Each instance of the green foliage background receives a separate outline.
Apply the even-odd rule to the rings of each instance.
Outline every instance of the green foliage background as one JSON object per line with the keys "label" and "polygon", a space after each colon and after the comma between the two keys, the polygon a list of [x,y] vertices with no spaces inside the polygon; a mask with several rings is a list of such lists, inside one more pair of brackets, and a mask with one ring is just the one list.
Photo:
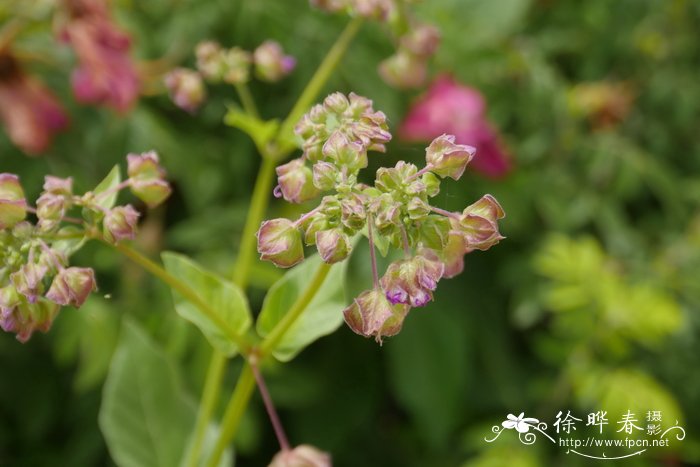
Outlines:
{"label": "green foliage background", "polygon": [[[523,447],[510,432],[491,445],[482,440],[507,414],[524,412],[551,424],[558,410],[571,410],[579,417],[596,410],[609,410],[611,423],[625,411],[663,410],[667,425],[678,419],[689,435],[674,448],[651,450],[628,465],[700,464],[700,318],[700,146],[698,142],[700,90],[700,4],[689,0],[589,0],[585,2],[544,0],[431,0],[418,5],[421,18],[439,24],[445,37],[434,66],[483,91],[489,102],[489,118],[500,128],[515,160],[515,170],[504,180],[488,180],[468,171],[462,181],[445,183],[440,202],[445,209],[459,209],[486,192],[494,194],[507,212],[501,232],[509,238],[488,252],[469,254],[463,275],[441,283],[431,306],[412,311],[401,334],[380,347],[343,327],[269,372],[269,385],[293,444],[311,443],[333,453],[336,466],[589,465],[541,442]],[[133,265],[95,244],[77,254],[75,264],[96,265],[100,290],[80,311],[64,309],[50,334],[36,336],[24,347],[7,334],[0,335],[0,465],[113,465],[98,427],[98,412],[109,366],[136,357],[125,347],[112,359],[117,342],[157,349],[145,384],[164,388],[181,407],[170,416],[191,419],[211,349],[202,334],[175,314],[170,292]],[[177,190],[166,206],[146,217],[138,247],[154,255],[166,249],[184,253],[228,277],[259,161],[249,137],[221,123],[226,104],[236,100],[231,89],[217,86],[196,118],[177,110],[161,92],[147,97],[125,118],[103,109],[79,106],[70,99],[68,72],[73,60],[67,50],[54,44],[49,22],[36,21],[21,38],[17,47],[48,58],[34,67],[68,104],[73,123],[43,158],[27,159],[0,134],[0,170],[19,174],[30,196],[38,194],[44,173],[74,177],[79,188],[91,188],[127,153],[157,149]],[[268,37],[278,40],[300,63],[291,77],[276,86],[254,84],[252,90],[265,118],[284,116],[346,21],[311,10],[305,0],[115,0],[117,19],[134,34],[138,58],[192,64],[192,49],[198,41],[210,38],[251,49]],[[352,91],[373,98],[395,130],[416,94],[392,90],[376,76],[376,63],[391,53],[391,45],[376,24],[365,25],[326,91]],[[627,82],[635,97],[631,110],[618,124],[601,129],[571,107],[572,90],[578,83]],[[237,465],[265,465],[277,449],[260,401],[255,398],[236,443]],[[273,266],[256,265],[250,307],[257,316],[266,290],[281,275]],[[376,156],[371,165],[393,165],[397,159],[421,161],[423,148],[394,141],[387,156]],[[349,268],[348,290],[355,291],[368,274],[367,250],[359,246]],[[47,10],[46,1],[0,4],[0,20],[5,21],[18,9],[40,20]],[[274,200],[269,216],[295,215],[298,208]],[[185,434],[164,429],[157,442],[180,444]],[[227,396],[240,368],[233,364],[226,375]],[[148,335],[133,330],[136,322]]]}

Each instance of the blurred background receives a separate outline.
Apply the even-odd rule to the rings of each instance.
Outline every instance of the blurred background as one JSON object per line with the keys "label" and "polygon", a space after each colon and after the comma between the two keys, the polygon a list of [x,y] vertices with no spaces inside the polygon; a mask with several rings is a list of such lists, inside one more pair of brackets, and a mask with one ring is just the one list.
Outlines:
{"label": "blurred background", "polygon": [[[687,430],[686,438],[627,461],[627,465],[700,465],[700,209],[700,114],[700,3],[688,0],[431,0],[416,5],[417,17],[440,27],[444,39],[431,67],[431,78],[448,72],[455,82],[481,93],[507,169],[490,172],[469,169],[459,182],[445,181],[437,204],[446,209],[459,210],[488,192],[495,196],[507,212],[500,231],[508,238],[489,251],[467,254],[463,275],[440,283],[434,303],[411,312],[400,335],[379,346],[344,327],[307,348],[291,363],[271,368],[267,380],[293,444],[310,443],[333,453],[336,466],[490,466],[591,465],[542,440],[527,447],[510,431],[491,444],[483,440],[510,414],[524,413],[551,424],[560,409],[585,420],[588,413],[607,409],[612,438],[621,414],[662,411],[664,427],[677,422]],[[127,113],[75,103],[68,75],[76,60],[70,49],[56,40],[51,1],[0,0],[0,29],[21,17],[24,25],[11,47],[28,73],[42,78],[68,111],[70,124],[39,157],[28,157],[0,130],[0,171],[19,173],[30,199],[37,198],[45,173],[74,177],[77,189],[90,189],[128,153],[157,149],[176,189],[166,206],[145,216],[137,247],[154,256],[163,248],[183,252],[223,274],[230,274],[259,159],[248,136],[221,123],[227,105],[237,100],[230,86],[210,86],[208,102],[193,116],[174,107],[161,83],[163,73],[177,65],[193,66],[193,47],[204,38],[251,49],[271,37],[299,60],[293,75],[276,85],[252,83],[252,91],[264,117],[283,117],[348,19],[342,15],[330,16],[309,7],[307,0],[113,0],[114,20],[131,35],[146,94]],[[98,245],[88,245],[72,263],[96,266],[100,289],[81,310],[63,309],[50,333],[37,335],[23,346],[9,334],[0,334],[0,466],[113,466],[97,423],[102,387],[125,316],[142,324],[179,367],[188,396],[198,401],[210,350],[198,331],[174,314],[169,291],[130,263]],[[375,67],[394,50],[378,24],[367,23],[324,91],[352,91],[370,98],[387,114],[393,134],[425,90],[401,91],[384,84]],[[236,440],[237,466],[266,466],[278,447],[257,394]],[[373,157],[368,171],[403,159],[421,164],[425,145],[394,139],[386,155]],[[250,305],[259,310],[265,290],[281,275],[273,266],[255,266]],[[368,274],[367,250],[360,248],[353,257],[348,287],[354,291]],[[268,217],[295,216],[301,209],[273,200]],[[228,368],[222,410],[241,366]]]}

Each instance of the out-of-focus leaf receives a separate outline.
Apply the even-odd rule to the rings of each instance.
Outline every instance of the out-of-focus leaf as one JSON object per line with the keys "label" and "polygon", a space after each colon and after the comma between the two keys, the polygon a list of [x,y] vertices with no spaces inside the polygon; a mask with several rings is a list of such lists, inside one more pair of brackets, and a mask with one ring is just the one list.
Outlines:
{"label": "out-of-focus leaf", "polygon": [[468,400],[466,367],[467,363],[467,350],[463,328],[455,318],[440,310],[436,305],[429,310],[415,309],[410,312],[400,334],[388,341],[385,346],[390,360],[390,379],[393,391],[399,401],[413,416],[415,425],[427,442],[436,447],[444,446],[452,429],[461,422],[463,403]]}
{"label": "out-of-focus leaf", "polygon": [[52,248],[63,253],[68,257],[80,249],[85,243],[87,239],[84,235],[73,238],[68,238],[83,231],[81,229],[75,226],[67,226],[62,228],[61,228],[56,237],[67,237],[63,239],[54,241],[52,245]]}
{"label": "out-of-focus leaf", "polygon": [[[246,297],[237,286],[200,266],[186,256],[171,252],[163,252],[162,258],[167,271],[184,282],[197,293],[199,298],[208,305],[239,335],[243,335],[251,325],[252,320],[250,311]],[[220,327],[206,315],[194,304],[189,302],[177,292],[172,290],[176,310],[182,317],[195,324],[203,333],[212,345],[227,355],[234,355],[238,350],[236,343],[232,341]]]}
{"label": "out-of-focus leaf", "polygon": [[[347,303],[343,284],[347,266],[347,261],[333,265],[322,285],[299,319],[290,328],[273,351],[273,356],[282,361],[288,361],[295,357],[303,348],[319,338],[336,330],[343,322],[342,311]],[[298,297],[302,294],[321,263],[318,254],[306,259],[301,265],[292,269],[271,287],[265,298],[261,312],[256,325],[258,333],[262,336],[266,336],[284,316]]]}

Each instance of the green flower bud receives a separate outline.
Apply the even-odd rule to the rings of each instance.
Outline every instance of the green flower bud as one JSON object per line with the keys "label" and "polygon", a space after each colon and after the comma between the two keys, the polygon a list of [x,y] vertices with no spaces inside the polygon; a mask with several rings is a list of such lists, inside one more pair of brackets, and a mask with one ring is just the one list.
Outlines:
{"label": "green flower bud", "polygon": [[329,191],[333,189],[337,183],[339,172],[335,165],[324,161],[319,161],[313,165],[313,182],[316,187],[317,188],[322,191]]}
{"label": "green flower bud", "polygon": [[394,201],[391,195],[385,193],[373,199],[370,204],[370,209],[374,216],[374,224],[380,234],[383,235],[388,236],[394,233],[401,221],[401,204]]}
{"label": "green flower bud", "polygon": [[277,453],[268,467],[332,467],[331,458],[327,453],[323,452],[312,446],[308,445],[300,445],[291,450],[287,450]]}
{"label": "green flower bud", "polygon": [[366,214],[364,204],[361,198],[355,194],[351,194],[342,200],[341,207],[341,221],[344,226],[354,231],[360,230],[364,227],[366,219]]}
{"label": "green flower bud", "polygon": [[15,174],[3,173],[0,176],[0,229],[5,229],[13,226],[25,218],[27,206],[23,190],[20,184],[19,179]]}
{"label": "green flower bud", "polygon": [[323,106],[329,111],[337,114],[341,114],[345,112],[349,107],[350,103],[347,97],[343,94],[339,92],[336,92],[329,95],[324,99]]}
{"label": "green flower bud", "polygon": [[430,205],[419,197],[414,197],[410,199],[407,205],[407,209],[410,219],[415,220],[422,219],[429,215],[431,211]]}
{"label": "green flower bud", "polygon": [[45,181],[43,187],[44,191],[55,195],[72,196],[72,189],[73,181],[71,177],[63,179],[58,177],[47,175],[49,176],[45,176]]}
{"label": "green flower bud", "polygon": [[37,210],[36,215],[39,220],[38,227],[42,230],[47,231],[52,229],[57,226],[63,218],[68,206],[68,201],[65,196],[53,194],[48,192],[41,195],[37,202]]}
{"label": "green flower bud", "polygon": [[131,240],[135,238],[136,231],[138,220],[140,214],[130,205],[116,207],[107,212],[103,220],[103,234],[105,239],[109,242],[116,243],[122,240]]}
{"label": "green flower bud", "polygon": [[91,292],[97,289],[93,270],[89,268],[70,267],[62,270],[56,275],[46,295],[46,298],[57,304],[65,306],[70,305],[79,308],[86,300]]}
{"label": "green flower bud", "polygon": [[429,146],[426,150],[426,161],[431,171],[443,178],[448,177],[458,180],[463,173],[467,165],[472,160],[477,150],[471,146],[455,144],[455,136],[443,134],[431,142]]}
{"label": "green flower bud", "polygon": [[441,251],[446,245],[448,240],[449,232],[451,228],[450,221],[444,217],[436,215],[430,215],[421,221],[418,231],[419,235],[419,241],[426,247],[431,249]]}
{"label": "green flower bud", "polygon": [[331,135],[328,140],[323,146],[322,152],[325,158],[332,161],[339,167],[345,167],[354,172],[366,167],[368,163],[366,150],[361,143],[350,141],[346,135],[341,132],[336,130]]}
{"label": "green flower bud", "polygon": [[139,155],[131,153],[127,155],[127,167],[128,176],[133,179],[145,180],[157,180],[165,178],[165,172],[159,163],[159,155],[154,151],[149,151]]}
{"label": "green flower bud", "polygon": [[331,264],[341,261],[348,257],[351,251],[352,247],[349,237],[339,228],[319,231],[315,234],[315,242],[320,256],[324,262]]}
{"label": "green flower bud", "polygon": [[425,192],[428,197],[433,197],[440,193],[440,179],[436,175],[431,172],[427,172],[421,177],[423,183],[425,187]]}
{"label": "green flower bud", "polygon": [[19,270],[11,274],[10,278],[14,287],[21,294],[31,303],[35,303],[43,291],[43,286],[42,281],[48,271],[46,266],[34,263],[30,263],[22,265]]}
{"label": "green flower bud", "polygon": [[399,49],[399,51],[386,59],[379,64],[378,71],[380,76],[386,83],[399,89],[404,89],[417,88],[423,86],[427,78],[427,66],[426,59],[411,53],[404,49]]}
{"label": "green flower bud", "polygon": [[199,43],[196,47],[195,52],[197,62],[197,67],[201,74],[208,80],[216,82],[221,80],[226,70],[222,58],[223,51],[220,45],[213,41],[207,41]]}
{"label": "green flower bud", "polygon": [[223,62],[224,72],[222,79],[225,83],[234,85],[247,83],[250,79],[250,72],[252,57],[250,53],[238,47],[234,47],[223,52],[222,58]]}
{"label": "green flower bud", "polygon": [[465,209],[459,219],[459,230],[464,236],[468,248],[473,249],[486,250],[497,243],[504,238],[500,233],[498,229],[498,220],[506,216],[501,206],[493,196],[486,194],[479,200]]}
{"label": "green flower bud", "polygon": [[277,189],[286,200],[293,203],[302,203],[317,197],[320,193],[313,182],[313,175],[311,169],[306,166],[303,158],[298,158],[276,168],[279,184]]}
{"label": "green flower bud", "polygon": [[407,305],[401,304],[392,305],[386,297],[384,292],[379,289],[373,289],[361,293],[343,312],[345,321],[354,332],[365,337],[375,336],[376,342],[382,343],[382,336],[392,336],[397,334],[401,329],[405,317],[410,309]]}
{"label": "green flower bud", "polygon": [[296,65],[296,61],[293,56],[285,55],[283,50],[279,43],[268,39],[255,49],[253,56],[253,60],[255,64],[255,69],[257,77],[263,81],[274,82],[278,81],[290,74]]}
{"label": "green flower bud", "polygon": [[262,260],[270,261],[278,267],[289,268],[301,262],[304,258],[304,253],[301,238],[301,234],[295,223],[287,219],[281,218],[263,222],[257,234],[258,244],[257,249],[261,256]]}
{"label": "green flower bud", "polygon": [[170,195],[172,191],[168,182],[161,180],[132,180],[130,186],[132,193],[151,208],[155,207],[163,203]]}

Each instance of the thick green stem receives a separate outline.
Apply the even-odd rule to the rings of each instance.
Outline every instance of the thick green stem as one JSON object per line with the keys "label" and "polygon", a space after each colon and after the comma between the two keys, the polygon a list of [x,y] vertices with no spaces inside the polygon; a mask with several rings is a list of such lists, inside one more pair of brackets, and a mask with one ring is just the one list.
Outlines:
{"label": "thick green stem", "polygon": [[261,344],[259,353],[261,357],[267,356],[275,347],[279,343],[286,333],[306,309],[309,304],[316,294],[325,280],[330,270],[331,266],[322,262],[317,269],[313,277],[301,296],[299,296],[289,310],[266,337]]}
{"label": "thick green stem", "polygon": [[123,244],[119,243],[115,245],[105,242],[161,280],[187,300],[194,305],[223,331],[229,339],[235,343],[241,354],[246,355],[248,354],[250,346],[243,336],[239,335],[212,307],[201,299],[194,290],[185,283],[169,273],[165,269],[137,251]]}
{"label": "thick green stem", "polygon": [[246,221],[238,249],[239,253],[234,267],[233,280],[243,291],[247,285],[252,262],[255,257],[257,249],[256,242],[256,233],[264,217],[272,190],[272,185],[275,173],[275,161],[270,158],[263,158],[261,166],[258,173],[251,201],[251,205],[247,215]]}
{"label": "thick green stem", "polygon": [[227,406],[222,422],[222,429],[207,466],[210,467],[217,467],[223,453],[235,435],[240,425],[240,421],[247,406],[255,386],[255,379],[250,365],[246,362],[242,370],[231,398]]}
{"label": "thick green stem", "polygon": [[207,430],[218,399],[219,391],[226,362],[226,356],[221,352],[214,348],[209,365],[197,416],[194,434],[193,443],[188,453],[186,461],[184,465],[188,467],[194,467],[198,466],[202,448],[203,440]]}
{"label": "thick green stem", "polygon": [[[362,18],[357,17],[349,23],[329,51],[313,76],[294,105],[288,116],[281,125],[279,134],[282,139],[292,133],[293,128],[317,98],[322,89],[339,63],[363,23]],[[278,156],[280,157],[287,155],[283,153]]]}

